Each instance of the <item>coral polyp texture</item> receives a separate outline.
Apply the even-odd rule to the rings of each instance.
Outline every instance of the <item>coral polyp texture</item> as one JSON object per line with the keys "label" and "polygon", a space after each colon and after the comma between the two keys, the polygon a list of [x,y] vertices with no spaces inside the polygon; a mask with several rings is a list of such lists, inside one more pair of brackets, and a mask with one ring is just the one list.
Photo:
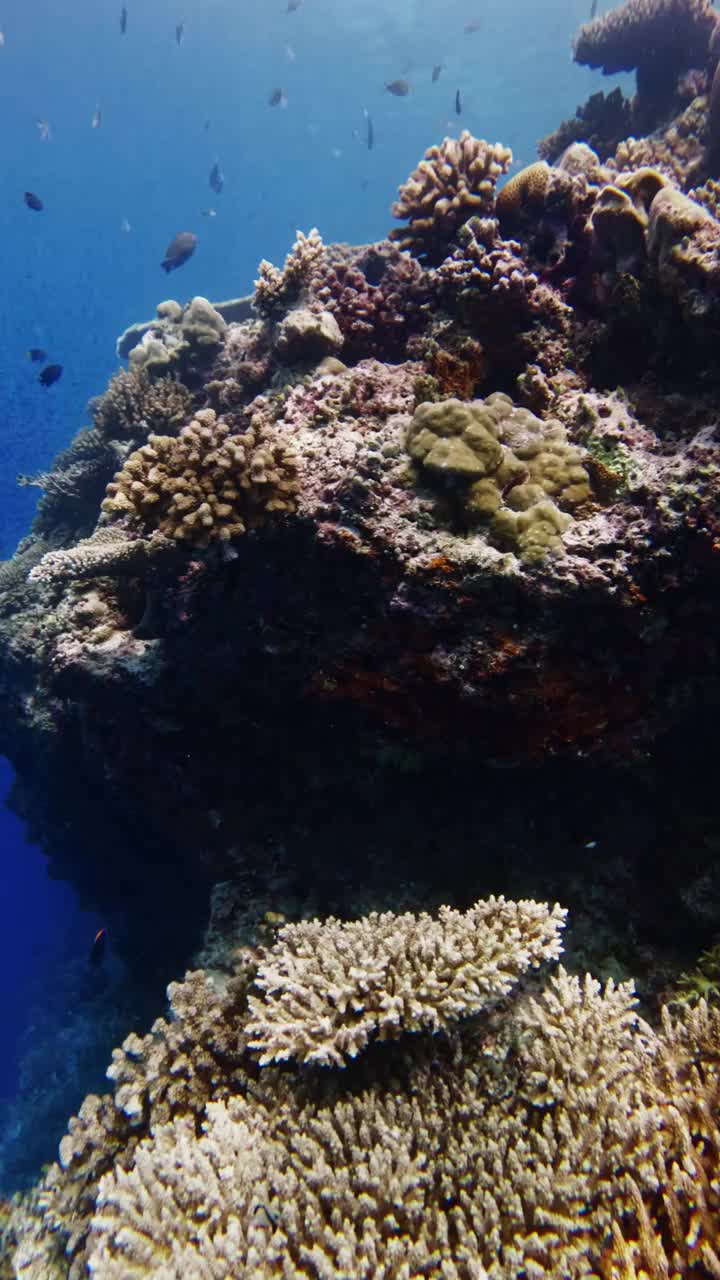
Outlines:
{"label": "coral polyp texture", "polygon": [[432,264],[441,261],[460,226],[473,215],[493,215],[496,181],[507,170],[512,160],[512,152],[500,143],[492,144],[474,137],[465,129],[457,139],[445,138],[441,144],[429,148],[418,166],[399,190],[399,200],[392,206],[393,217],[407,222],[407,227],[393,229],[389,237],[422,261]]}
{"label": "coral polyp texture", "polygon": [[227,422],[217,418],[214,410],[204,409],[175,437],[150,435],[147,443],[130,456],[109,487],[101,510],[110,518],[125,516],[144,532],[158,532],[167,538],[202,547],[215,540],[229,540],[264,522],[273,513],[293,510],[296,466],[292,448],[278,438],[249,424],[245,431],[233,433]]}
{"label": "coral polyp texture", "polygon": [[[282,986],[291,972],[299,1009],[310,1036],[319,1025],[320,972],[352,974],[356,947],[343,951],[351,926],[333,920],[286,927],[267,957],[243,951],[234,977],[215,983],[198,972],[170,989],[174,1018],[158,1020],[148,1037],[129,1036],[109,1071],[115,1093],[86,1100],[38,1187],[11,1209],[5,1231],[16,1274],[25,1279],[89,1275],[111,1280],[133,1277],[333,1275],[511,1280],[524,1273],[539,1278],[640,1275],[711,1275],[718,1264],[718,1080],[720,1021],[703,1002],[678,1017],[665,1012],[658,1032],[638,1017],[632,983],[601,983],[556,968],[522,987],[524,969],[557,959],[561,912],[538,903],[493,899],[462,913],[368,917],[356,923],[367,948],[360,964],[399,974],[405,999],[436,1008],[438,960],[452,1001],[445,998],[441,1031],[420,1016],[416,1030],[365,1051],[353,1067],[257,1066],[251,1036],[259,1015],[280,1031],[274,969],[284,955]],[[354,1001],[335,1003],[325,990],[338,1040],[357,1023]],[[419,962],[424,937],[431,962],[427,973]],[[308,961],[298,963],[302,927]],[[484,999],[472,992],[474,974]]]}

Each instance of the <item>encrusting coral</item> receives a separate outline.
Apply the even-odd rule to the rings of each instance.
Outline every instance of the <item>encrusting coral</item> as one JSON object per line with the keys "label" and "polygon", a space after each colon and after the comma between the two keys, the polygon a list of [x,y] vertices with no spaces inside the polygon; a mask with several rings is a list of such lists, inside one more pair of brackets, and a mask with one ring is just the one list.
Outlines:
{"label": "encrusting coral", "polygon": [[534,561],[562,548],[562,535],[572,521],[563,508],[573,510],[589,499],[591,490],[582,451],[568,442],[565,430],[559,422],[542,422],[526,409],[517,407],[503,393],[495,393],[483,400],[468,403],[452,400],[418,405],[407,435],[407,451],[433,484],[440,487],[450,507],[467,522],[484,523],[498,540],[513,547],[524,561]]}
{"label": "encrusting coral", "polygon": [[[557,955],[561,910],[492,898],[464,914],[447,910],[438,917],[370,917],[358,923],[371,953],[359,955],[364,971],[380,962],[388,973],[405,971],[404,991],[424,1029],[366,1049],[355,1064],[338,1068],[258,1067],[248,1036],[261,1013],[289,1045],[281,1030],[274,973],[293,974],[301,1061],[307,1044],[352,1033],[358,1011],[351,1000],[337,1005],[321,981],[341,969],[353,987],[358,945],[342,950],[348,925],[310,923],[315,954],[298,967],[299,926],[285,927],[268,955],[239,954],[237,977],[212,979],[197,973],[171,988],[174,1020],[158,1020],[148,1037],[130,1036],[114,1061],[115,1096],[88,1099],[61,1145],[61,1160],[11,1213],[5,1237],[14,1242],[14,1273],[22,1280],[92,1275],[99,1280],[197,1276],[328,1276],[515,1280],[522,1274],[537,1280],[716,1275],[720,1237],[718,1228],[720,1015],[702,1003],[675,1019],[666,1011],[658,1033],[638,1019],[632,985],[575,978],[561,967],[529,991],[518,983],[528,966]],[[456,980],[461,999],[444,1005],[443,1029],[431,1033],[422,1011],[436,1006],[437,959],[442,956],[450,995]],[[429,971],[420,963],[422,934],[428,934]],[[485,923],[473,939],[477,911]]]}
{"label": "encrusting coral", "polygon": [[235,430],[211,409],[199,410],[192,422],[175,437],[150,435],[147,444],[131,455],[108,488],[102,509],[106,517],[126,516],[144,532],[158,530],[164,537],[202,547],[215,540],[227,541],[261,524],[274,513],[293,510],[296,481],[296,460],[290,444],[250,424],[242,431]]}
{"label": "encrusting coral", "polygon": [[475,138],[465,129],[458,139],[445,138],[441,144],[429,148],[418,166],[399,190],[399,199],[392,207],[393,216],[408,222],[408,227],[392,229],[389,237],[422,261],[432,265],[442,261],[459,229],[472,215],[489,216],[493,214],[497,179],[508,169],[512,159],[512,151],[498,143],[494,144]]}

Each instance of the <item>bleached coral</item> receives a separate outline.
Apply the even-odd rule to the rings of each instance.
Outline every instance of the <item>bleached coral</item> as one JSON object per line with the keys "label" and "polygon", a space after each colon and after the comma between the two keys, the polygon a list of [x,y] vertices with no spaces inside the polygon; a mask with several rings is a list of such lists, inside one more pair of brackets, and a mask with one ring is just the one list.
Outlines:
{"label": "bleached coral", "polygon": [[249,1037],[263,1064],[288,1058],[341,1066],[374,1039],[385,1039],[425,1028],[436,1030],[477,1011],[510,991],[524,971],[560,955],[559,935],[566,912],[530,901],[509,902],[502,898],[490,898],[462,913],[444,906],[434,921],[428,914],[373,914],[359,921],[317,920],[283,926],[276,945],[262,961],[255,983],[263,998],[250,997]]}

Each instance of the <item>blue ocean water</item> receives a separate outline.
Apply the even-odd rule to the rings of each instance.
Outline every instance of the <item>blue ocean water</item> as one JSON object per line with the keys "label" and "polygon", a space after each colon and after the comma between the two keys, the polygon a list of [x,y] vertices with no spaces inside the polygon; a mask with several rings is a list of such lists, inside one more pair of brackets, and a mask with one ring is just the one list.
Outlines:
{"label": "blue ocean water", "polygon": [[[395,191],[430,144],[461,128],[512,147],[517,168],[533,160],[536,142],[598,87],[596,78],[570,61],[570,37],[587,14],[587,0],[550,0],[541,9],[522,0],[305,0],[291,13],[285,0],[128,0],[127,32],[121,35],[117,0],[35,0],[0,11],[0,105],[3,121],[3,192],[0,208],[3,273],[0,318],[0,380],[3,410],[0,443],[0,556],[9,556],[31,521],[38,490],[16,485],[16,475],[43,470],[87,418],[86,405],[116,369],[115,338],[129,323],[149,317],[161,299],[201,294],[215,300],[248,293],[261,257],[281,263],[298,229],[318,227],[326,241],[368,242],[387,234]],[[70,990],[56,976],[82,966],[99,919],[78,904],[67,886],[48,880],[42,855],[26,842],[17,818],[0,813],[3,894],[0,898],[1,1027],[0,1098],[13,1099],[28,1027],[44,999],[62,1027],[62,1001]],[[159,266],[167,243],[181,229],[199,235],[199,250],[179,274],[165,278]],[[24,357],[28,347],[41,347],[64,368],[61,380],[46,390],[37,381],[38,367]],[[209,189],[208,173],[217,158],[225,174],[225,188],[218,196]],[[411,84],[407,98],[385,93],[384,83],[400,76]],[[45,208],[35,213],[22,202],[26,189],[38,194]],[[268,96],[275,87],[287,94],[287,107],[269,107]],[[366,148],[365,109],[374,121],[374,148]],[[5,764],[0,780],[3,795],[12,778]],[[444,70],[435,84],[430,69],[440,62]],[[75,1106],[89,1086],[79,1079]],[[459,89],[463,114],[453,110]],[[37,122],[50,127],[46,141]],[[58,1135],[49,1134],[49,1155]]]}

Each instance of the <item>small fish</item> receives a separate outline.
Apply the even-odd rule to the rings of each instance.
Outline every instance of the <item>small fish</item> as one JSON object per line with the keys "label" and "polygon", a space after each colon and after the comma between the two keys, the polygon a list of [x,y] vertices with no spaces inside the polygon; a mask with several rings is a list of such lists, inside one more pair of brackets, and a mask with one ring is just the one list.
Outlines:
{"label": "small fish", "polygon": [[342,157],[343,153],[342,149],[336,147],[331,150],[331,154],[332,158],[338,160]]}
{"label": "small fish", "polygon": [[42,142],[49,142],[52,138],[52,133],[48,121],[43,119],[36,120],[36,125]]}
{"label": "small fish", "polygon": [[127,8],[123,6],[120,12],[120,30],[121,34],[125,35],[127,28]]}
{"label": "small fish", "polygon": [[472,34],[480,30],[482,25],[481,19],[478,16],[467,21],[464,26],[463,30],[465,34]]}
{"label": "small fish", "polygon": [[175,32],[176,43],[178,47],[181,45],[184,37],[184,24],[182,22],[176,25]]}
{"label": "small fish", "polygon": [[44,387],[50,387],[59,380],[63,372],[63,366],[59,364],[48,364],[43,368],[38,377],[38,382]]}
{"label": "small fish", "polygon": [[208,208],[201,211],[201,216],[211,218],[215,218],[217,215],[215,208]]}
{"label": "small fish", "polygon": [[287,105],[287,97],[283,89],[279,88],[275,88],[270,94],[268,100],[268,104],[272,107],[280,106],[285,108]]}
{"label": "small fish", "polygon": [[168,246],[161,266],[167,273],[178,268],[188,261],[195,251],[198,241],[197,235],[190,232],[181,232],[176,235]]}
{"label": "small fish", "polygon": [[286,11],[288,14],[296,11],[300,8],[302,1],[303,0],[288,0],[287,7]]}
{"label": "small fish", "polygon": [[442,71],[442,64],[437,64],[433,67],[431,79],[432,83],[436,83],[438,80]]}
{"label": "small fish", "polygon": [[88,959],[90,965],[95,968],[99,968],[101,966],[105,956],[107,936],[106,928],[102,928],[97,931],[89,952]]}
{"label": "small fish", "polygon": [[455,101],[455,112],[458,117],[461,113],[462,109],[461,96],[459,88],[456,92]]}
{"label": "small fish", "polygon": [[99,129],[102,125],[102,110],[98,107],[93,114],[91,121],[91,125],[92,129]]}
{"label": "small fish", "polygon": [[47,356],[45,349],[33,347],[26,352],[26,358],[32,362],[40,362],[45,360]]}
{"label": "small fish", "polygon": [[126,234],[130,233],[132,229],[129,220],[125,217],[123,217],[120,224],[120,231]]}
{"label": "small fish", "polygon": [[583,847],[588,850],[592,850],[596,848],[598,844],[598,840],[590,840],[585,842]]}
{"label": "small fish", "polygon": [[398,79],[385,83],[385,90],[395,96],[404,97],[408,95],[410,86],[406,80]]}
{"label": "small fish", "polygon": [[366,123],[366,142],[368,150],[372,150],[374,145],[374,130],[373,123],[367,108],[363,108],[363,112]]}
{"label": "small fish", "polygon": [[291,45],[286,45],[284,50],[286,59],[290,63],[294,63],[296,60],[296,54],[294,49]]}
{"label": "small fish", "polygon": [[591,0],[590,13],[590,19],[593,20],[596,18],[597,14],[598,4],[598,0]]}
{"label": "small fish", "polygon": [[23,197],[26,205],[29,209],[36,211],[41,211],[44,209],[44,205],[41,199],[34,193],[26,190]]}
{"label": "small fish", "polygon": [[220,167],[218,159],[216,160],[211,169],[208,180],[210,188],[218,195],[222,192],[224,184],[224,175]]}
{"label": "small fish", "polygon": [[0,30],[0,48],[3,48],[5,44],[5,37],[4,33]]}

